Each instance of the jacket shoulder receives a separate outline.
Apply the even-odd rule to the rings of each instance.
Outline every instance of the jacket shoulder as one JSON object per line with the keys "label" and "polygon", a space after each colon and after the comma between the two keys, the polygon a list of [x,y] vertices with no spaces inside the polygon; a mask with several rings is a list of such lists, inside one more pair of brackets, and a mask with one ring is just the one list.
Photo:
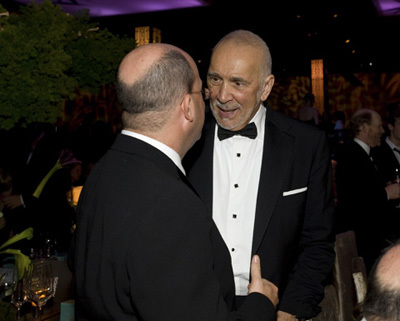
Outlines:
{"label": "jacket shoulder", "polygon": [[266,122],[270,125],[274,126],[283,132],[287,133],[289,135],[297,137],[304,137],[311,140],[317,137],[326,136],[326,133],[321,129],[313,125],[308,124],[287,115],[279,111],[272,110],[271,108],[267,107]]}

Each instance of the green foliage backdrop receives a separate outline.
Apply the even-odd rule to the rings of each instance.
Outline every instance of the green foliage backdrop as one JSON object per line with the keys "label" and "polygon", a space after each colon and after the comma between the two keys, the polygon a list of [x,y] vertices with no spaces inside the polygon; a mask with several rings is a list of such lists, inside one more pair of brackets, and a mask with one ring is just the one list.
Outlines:
{"label": "green foliage backdrop", "polygon": [[54,123],[61,114],[64,100],[73,99],[77,88],[96,94],[102,85],[113,83],[118,65],[124,55],[135,47],[135,42],[132,38],[116,36],[108,31],[100,29],[96,24],[90,22],[87,13],[83,12],[78,16],[72,16],[63,12],[60,7],[54,5],[47,0],[39,4],[33,4],[29,6],[21,7],[21,12],[0,18],[0,129],[6,129],[38,122]]}

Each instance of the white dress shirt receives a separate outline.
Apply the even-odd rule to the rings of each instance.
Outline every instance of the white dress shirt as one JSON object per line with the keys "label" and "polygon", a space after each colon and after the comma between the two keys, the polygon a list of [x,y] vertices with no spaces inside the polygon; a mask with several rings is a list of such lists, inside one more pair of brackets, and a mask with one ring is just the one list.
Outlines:
{"label": "white dress shirt", "polygon": [[396,149],[400,151],[400,147],[396,146],[389,138],[390,137],[386,137],[385,141],[389,146],[392,150],[399,164],[400,164],[400,153],[399,153],[393,150]]}
{"label": "white dress shirt", "polygon": [[257,128],[257,137],[253,139],[241,136],[236,136],[220,141],[217,135],[217,130],[214,138],[213,181],[213,218],[231,254],[236,290],[236,295],[247,295],[250,272],[251,255],[257,196],[262,161],[266,111],[265,107],[261,106],[256,114],[250,122],[254,122]]}
{"label": "white dress shirt", "polygon": [[127,135],[138,139],[147,143],[161,151],[163,153],[171,159],[177,167],[181,170],[184,175],[186,175],[184,168],[183,168],[181,159],[178,153],[174,150],[168,146],[154,139],[144,135],[134,132],[127,130],[123,130],[122,129],[121,134]]}

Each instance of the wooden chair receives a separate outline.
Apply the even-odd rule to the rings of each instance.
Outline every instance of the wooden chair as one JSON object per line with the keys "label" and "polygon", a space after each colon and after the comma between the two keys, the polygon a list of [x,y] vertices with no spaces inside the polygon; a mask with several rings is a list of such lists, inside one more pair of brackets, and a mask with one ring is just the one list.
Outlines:
{"label": "wooden chair", "polygon": [[363,258],[358,256],[355,235],[353,231],[348,231],[336,235],[335,249],[336,255],[333,268],[333,282],[325,288],[325,296],[321,304],[322,312],[316,317],[312,321],[356,321],[361,319],[361,305],[366,293],[366,284],[367,276]]}

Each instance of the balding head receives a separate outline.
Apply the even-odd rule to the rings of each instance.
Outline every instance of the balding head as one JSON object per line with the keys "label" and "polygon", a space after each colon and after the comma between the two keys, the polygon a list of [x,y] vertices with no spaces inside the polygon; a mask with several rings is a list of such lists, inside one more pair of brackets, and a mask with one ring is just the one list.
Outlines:
{"label": "balding head", "polygon": [[183,53],[182,50],[171,45],[158,43],[154,43],[138,47],[127,54],[123,59],[120,64],[118,71],[118,77],[120,81],[127,85],[131,85],[142,77],[149,72],[149,68],[163,56],[167,52],[173,50]]}
{"label": "balding head", "polygon": [[371,271],[368,281],[367,293],[364,302],[363,309],[364,315],[368,321],[400,321],[400,244],[399,241],[384,250],[382,255],[377,261]]}
{"label": "balding head", "polygon": [[381,137],[384,132],[382,125],[382,120],[380,115],[376,111],[369,109],[362,108],[356,111],[352,116],[350,120],[349,128],[351,132],[354,137],[359,139],[371,147],[375,147],[380,145],[381,141]]}
{"label": "balding head", "polygon": [[169,118],[170,112],[185,94],[191,91],[194,82],[198,74],[197,68],[192,58],[186,53],[180,49],[172,45],[156,43],[142,46],[135,49],[126,55],[119,67],[117,81],[117,92],[124,111],[123,118],[123,126],[126,128],[150,131],[162,128]]}
{"label": "balding head", "polygon": [[[236,30],[229,33],[222,38],[215,46],[213,50],[213,54],[219,50],[226,50],[230,53],[237,51],[239,52],[245,52],[249,50],[254,51],[254,58],[257,58],[257,63],[259,66],[261,76],[264,78],[272,73],[272,60],[269,48],[263,39],[257,35],[250,31],[246,30]],[[242,50],[238,50],[239,47]]]}
{"label": "balding head", "polygon": [[377,266],[377,276],[378,280],[382,287],[389,290],[396,290],[400,292],[400,245],[397,245],[387,251],[383,256],[379,262]]}

